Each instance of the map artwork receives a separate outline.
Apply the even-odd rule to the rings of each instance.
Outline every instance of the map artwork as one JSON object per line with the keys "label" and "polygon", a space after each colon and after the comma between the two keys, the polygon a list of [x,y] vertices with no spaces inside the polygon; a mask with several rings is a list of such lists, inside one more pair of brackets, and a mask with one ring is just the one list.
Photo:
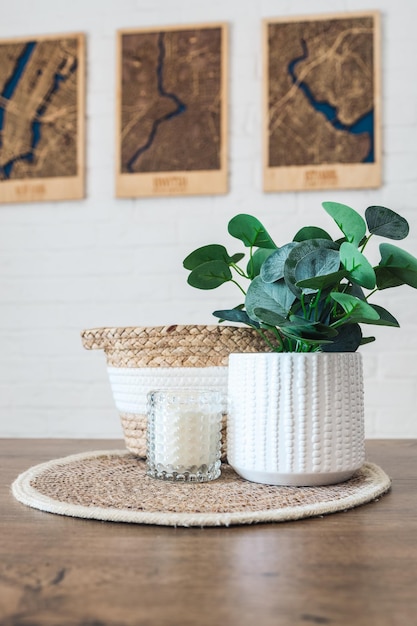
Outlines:
{"label": "map artwork", "polygon": [[264,33],[266,77],[265,86],[264,143],[264,191],[378,187],[381,183],[379,52],[379,13],[366,13],[272,20],[266,20]]}
{"label": "map artwork", "polygon": [[83,132],[84,112],[83,108],[84,42],[82,35],[68,35],[64,37],[48,37],[0,41],[0,202],[16,202],[73,199],[81,198],[84,194],[83,151]]}
{"label": "map artwork", "polygon": [[117,125],[118,129],[118,147],[116,181],[117,197],[126,197],[223,193],[227,192],[226,150],[226,27],[222,25],[204,25],[189,27],[180,27],[161,30],[119,31],[119,65]]}

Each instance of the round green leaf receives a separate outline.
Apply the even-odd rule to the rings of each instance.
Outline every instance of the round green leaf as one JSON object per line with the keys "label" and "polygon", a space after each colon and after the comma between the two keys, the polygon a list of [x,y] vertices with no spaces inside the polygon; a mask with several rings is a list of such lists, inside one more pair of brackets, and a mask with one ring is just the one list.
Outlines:
{"label": "round green leaf", "polygon": [[244,214],[239,214],[230,220],[228,227],[228,231],[230,235],[242,241],[246,247],[254,247],[272,249],[277,247],[260,221],[256,218],[250,215]]}
{"label": "round green leaf", "polygon": [[334,220],[345,236],[348,242],[358,245],[366,233],[366,224],[362,216],[349,206],[335,202],[323,202],[322,205],[326,211]]}
{"label": "round green leaf", "polygon": [[405,284],[403,279],[395,275],[391,268],[378,266],[374,268],[376,276],[376,284],[379,290],[383,290],[385,289],[403,285]]}
{"label": "round green leaf", "polygon": [[289,331],[303,333],[303,336],[313,338],[315,337],[328,338],[334,337],[338,334],[336,329],[332,328],[329,326],[320,322],[310,321],[298,316],[291,315],[289,321],[284,325]]}
{"label": "round green leaf", "polygon": [[379,319],[374,321],[373,324],[377,325],[381,325],[394,327],[398,327],[400,326],[396,318],[384,308],[378,305],[371,305],[376,311],[379,315]]}
{"label": "round green leaf", "polygon": [[284,281],[280,281],[275,283],[265,283],[259,275],[250,283],[245,300],[245,307],[248,314],[251,318],[257,320],[255,312],[255,308],[261,308],[269,310],[284,318],[286,317],[290,308],[295,300],[295,296],[288,288]]}
{"label": "round green leaf", "polygon": [[213,315],[221,320],[242,323],[249,326],[255,327],[259,327],[259,324],[255,321],[249,318],[246,312],[236,308],[228,310],[218,310],[213,312]]}
{"label": "round green leaf", "polygon": [[365,217],[368,227],[370,233],[396,240],[404,239],[409,234],[409,225],[406,219],[395,212],[388,208],[380,206],[369,206],[365,212]]}
{"label": "round green leaf", "polygon": [[191,270],[195,269],[198,266],[209,261],[222,261],[228,264],[231,259],[225,247],[217,244],[211,244],[199,248],[191,253],[184,259],[183,264],[184,268]]}
{"label": "round green leaf", "polygon": [[397,268],[389,268],[393,275],[399,280],[401,280],[401,284],[406,284],[414,288],[417,288],[417,271],[409,269],[401,268]]}
{"label": "round green leaf", "polygon": [[311,239],[323,239],[332,240],[331,236],[323,229],[319,227],[312,226],[308,226],[300,229],[296,234],[293,239],[294,242],[300,242]]}
{"label": "round green leaf", "polygon": [[392,244],[386,243],[382,243],[379,247],[381,255],[380,265],[386,267],[391,267],[402,268],[417,271],[417,260],[414,256],[402,249]]}
{"label": "round green leaf", "polygon": [[290,251],[298,244],[294,242],[285,245],[272,252],[265,262],[263,263],[260,274],[264,282],[272,283],[284,277],[284,267]]}
{"label": "round green leaf", "polygon": [[262,266],[266,260],[270,255],[274,253],[274,249],[258,248],[254,253],[249,261],[248,261],[246,270],[249,277],[252,279],[258,275],[259,275]]}
{"label": "round green leaf", "polygon": [[351,281],[367,289],[374,289],[376,284],[376,277],[374,269],[364,255],[358,250],[356,246],[347,242],[343,242],[340,248],[340,259],[342,264],[349,274],[349,277]]}
{"label": "round green leaf", "polygon": [[192,286],[201,289],[207,290],[214,289],[226,282],[232,280],[232,275],[230,270],[228,264],[223,261],[210,261],[197,266],[190,274],[187,281]]}
{"label": "round green leaf", "polygon": [[374,342],[376,339],[375,337],[371,336],[369,337],[362,337],[362,339],[360,343],[360,345],[366,345],[366,344]]}
{"label": "round green leaf", "polygon": [[244,258],[245,254],[243,253],[236,253],[229,258],[229,264],[232,263],[236,264],[237,263],[242,259]]}
{"label": "round green leaf", "polygon": [[296,286],[303,289],[308,288],[314,291],[326,289],[326,288],[339,285],[342,280],[347,277],[348,273],[346,270],[342,269],[342,270],[325,275],[302,280],[297,282]]}
{"label": "round green leaf", "polygon": [[333,300],[336,301],[349,316],[349,320],[350,322],[354,321],[358,323],[371,323],[374,321],[379,319],[379,314],[373,307],[366,302],[350,294],[337,292],[332,292],[330,295]]}
{"label": "round green leaf", "polygon": [[355,352],[362,343],[362,331],[358,323],[354,324],[351,324],[339,327],[337,337],[331,342],[333,343],[323,345],[322,350],[325,352]]}
{"label": "round green leaf", "polygon": [[285,318],[276,312],[271,310],[260,307],[256,307],[254,310],[254,315],[256,315],[257,319],[264,324],[281,328],[282,325],[285,324]]}
{"label": "round green leaf", "polygon": [[[303,291],[296,285],[299,281],[316,276],[318,271],[321,274],[328,274],[339,268],[340,262],[339,254],[335,249],[338,247],[331,241],[323,239],[313,239],[296,244],[289,254],[285,263],[284,270],[284,278],[289,287],[298,298]],[[328,257],[326,253],[322,254],[321,250],[332,250],[332,255]]]}
{"label": "round green leaf", "polygon": [[[417,259],[411,254],[392,244],[384,243],[379,246],[381,254],[381,260],[379,266],[387,270],[393,279],[402,282],[396,284],[407,284],[417,289]],[[382,275],[387,276],[386,270]]]}

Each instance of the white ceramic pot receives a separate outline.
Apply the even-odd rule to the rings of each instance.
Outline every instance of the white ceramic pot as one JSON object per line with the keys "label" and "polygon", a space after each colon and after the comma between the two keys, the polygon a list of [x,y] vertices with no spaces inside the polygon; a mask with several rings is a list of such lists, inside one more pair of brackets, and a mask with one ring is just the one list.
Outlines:
{"label": "white ceramic pot", "polygon": [[310,486],[331,484],[347,480],[361,467],[365,459],[364,442],[364,414],[362,362],[360,353],[315,353],[230,354],[229,358],[228,379],[228,462],[243,478],[260,483],[293,486]]}

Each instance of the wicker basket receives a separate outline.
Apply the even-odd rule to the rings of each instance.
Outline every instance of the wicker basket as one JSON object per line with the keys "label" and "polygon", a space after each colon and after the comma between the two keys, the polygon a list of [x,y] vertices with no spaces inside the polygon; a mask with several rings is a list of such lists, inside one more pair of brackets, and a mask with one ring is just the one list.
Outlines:
{"label": "wicker basket", "polygon": [[[226,399],[227,385],[227,367],[229,354],[233,352],[265,352],[269,349],[257,332],[249,328],[217,325],[174,325],[170,326],[146,327],[99,328],[84,330],[81,334],[83,345],[86,349],[102,349],[106,353],[108,373],[116,406],[119,412],[124,433],[126,448],[142,458],[146,457],[146,402],[147,394],[151,389],[177,387],[212,388],[222,391]],[[226,454],[226,405],[224,411],[222,451],[224,460]]]}

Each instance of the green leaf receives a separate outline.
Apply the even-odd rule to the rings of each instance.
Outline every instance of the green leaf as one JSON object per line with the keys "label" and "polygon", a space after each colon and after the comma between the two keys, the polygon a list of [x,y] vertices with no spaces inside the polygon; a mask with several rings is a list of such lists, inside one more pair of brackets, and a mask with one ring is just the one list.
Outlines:
{"label": "green leaf", "polygon": [[409,234],[409,225],[407,220],[388,208],[380,206],[369,206],[365,212],[365,217],[368,227],[370,233],[396,240],[404,239]]}
{"label": "green leaf", "polygon": [[232,275],[230,270],[228,264],[223,261],[209,261],[198,266],[189,274],[187,282],[192,286],[201,289],[207,290],[216,288],[222,284],[231,280],[232,280]]}
{"label": "green leaf", "polygon": [[322,205],[326,211],[334,220],[345,236],[347,241],[356,245],[358,245],[366,233],[366,224],[362,216],[349,206],[335,202],[323,202]]}
{"label": "green leaf", "polygon": [[[230,264],[231,260],[232,260],[224,246],[216,244],[211,244],[199,248],[194,251],[183,260],[183,267],[191,271],[200,265],[209,261],[222,261],[225,263]],[[241,258],[245,255],[242,254],[240,258]]]}
{"label": "green leaf", "polygon": [[329,287],[339,285],[342,280],[347,277],[348,273],[345,269],[325,275],[302,280],[297,282],[296,286],[303,289],[308,288],[315,291],[325,289]]}
{"label": "green leaf", "polygon": [[378,305],[371,305],[374,310],[379,314],[379,319],[374,321],[373,324],[394,327],[398,327],[400,326],[396,318],[384,308]]}
{"label": "green leaf", "polygon": [[362,300],[366,300],[366,297],[362,289],[358,284],[352,283],[345,289],[342,289],[343,292],[348,293]]}
{"label": "green leaf", "polygon": [[[414,256],[402,249],[392,244],[382,243],[379,247],[381,255],[381,260],[379,266],[389,270],[390,276],[402,281],[400,284],[407,284],[417,289],[417,260]],[[385,278],[389,275],[385,274]]]}
{"label": "green leaf", "polygon": [[250,283],[245,300],[245,307],[248,314],[251,318],[257,320],[255,312],[255,308],[262,308],[270,310],[284,318],[286,317],[290,308],[295,300],[295,296],[288,288],[284,281],[280,281],[272,284],[266,283],[258,276]]}
{"label": "green leaf", "polygon": [[379,247],[381,255],[380,265],[387,267],[398,267],[415,271],[417,271],[417,260],[414,256],[402,249],[392,244],[386,243],[382,243]]}
{"label": "green leaf", "polygon": [[243,253],[237,253],[233,255],[232,255],[229,260],[229,265],[231,261],[232,262],[235,264],[239,262],[240,260],[244,258],[245,254]]}
{"label": "green leaf", "polygon": [[338,303],[349,316],[349,321],[352,322],[352,321],[364,323],[371,323],[374,321],[379,319],[379,314],[373,307],[366,302],[356,297],[349,294],[336,292],[332,292],[330,295],[332,299]]}
{"label": "green leaf", "polygon": [[313,226],[308,226],[300,229],[296,234],[293,239],[294,242],[300,242],[311,239],[323,239],[332,240],[332,238],[326,231],[321,228]]}
{"label": "green leaf", "polygon": [[376,277],[374,269],[364,255],[358,250],[356,246],[347,242],[343,242],[340,248],[340,258],[343,266],[348,272],[351,281],[367,289],[374,289],[376,284]]}
{"label": "green leaf", "polygon": [[264,282],[272,283],[284,277],[284,267],[290,251],[298,244],[294,242],[285,245],[273,251],[262,266],[260,274]]}
{"label": "green leaf", "polygon": [[337,330],[321,322],[309,321],[299,316],[291,315],[289,321],[284,325],[288,330],[299,331],[304,333],[303,337],[309,335],[311,338],[316,337],[329,338],[337,336]]}
{"label": "green leaf", "polygon": [[325,352],[355,352],[362,343],[362,331],[358,323],[354,324],[351,324],[339,327],[337,337],[333,340],[331,344],[327,344],[323,345],[322,350]]}
{"label": "green leaf", "polygon": [[382,267],[378,266],[374,268],[375,270],[378,290],[382,290],[407,284],[413,288],[417,288],[417,271],[394,267]]}
{"label": "green leaf", "polygon": [[[297,286],[298,282],[305,279],[314,277],[319,274],[328,274],[335,270],[339,270],[340,260],[339,253],[334,249],[338,248],[334,242],[323,239],[312,239],[297,244],[290,252],[284,266],[284,278],[289,287],[298,298],[303,291]],[[330,255],[327,254],[328,249],[332,251]]]}
{"label": "green leaf", "polygon": [[399,277],[394,274],[391,268],[378,266],[374,268],[376,276],[376,284],[379,290],[382,290],[402,285],[404,285],[404,281]]}
{"label": "green leaf", "polygon": [[360,345],[363,345],[374,342],[376,339],[375,337],[371,336],[369,337],[363,337],[360,343]]}
{"label": "green leaf", "polygon": [[254,312],[256,318],[264,324],[281,328],[281,327],[286,321],[285,317],[282,316],[278,313],[262,307],[255,307]]}
{"label": "green leaf", "polygon": [[291,321],[287,320],[274,312],[263,308],[256,308],[255,313],[258,319],[266,325],[278,327],[282,334],[298,341],[307,341],[310,343],[320,344],[337,335],[337,331],[327,326],[317,322],[309,322],[303,319],[292,316]]}
{"label": "green leaf", "polygon": [[254,253],[251,258],[248,262],[246,270],[248,275],[251,279],[259,275],[261,268],[263,264],[270,255],[274,253],[274,249],[258,248]]}
{"label": "green leaf", "polygon": [[394,276],[399,280],[401,280],[402,284],[406,284],[412,287],[417,289],[417,271],[410,269],[400,268],[392,267],[394,268],[389,268]]}
{"label": "green leaf", "polygon": [[253,327],[258,328],[259,324],[248,316],[246,312],[235,308],[236,309],[224,310],[218,310],[213,312],[214,316],[226,321],[237,322]]}
{"label": "green leaf", "polygon": [[272,239],[264,227],[258,219],[250,215],[244,214],[239,214],[230,220],[228,227],[228,231],[230,235],[242,241],[246,247],[256,247],[261,248],[274,249],[277,247]]}

